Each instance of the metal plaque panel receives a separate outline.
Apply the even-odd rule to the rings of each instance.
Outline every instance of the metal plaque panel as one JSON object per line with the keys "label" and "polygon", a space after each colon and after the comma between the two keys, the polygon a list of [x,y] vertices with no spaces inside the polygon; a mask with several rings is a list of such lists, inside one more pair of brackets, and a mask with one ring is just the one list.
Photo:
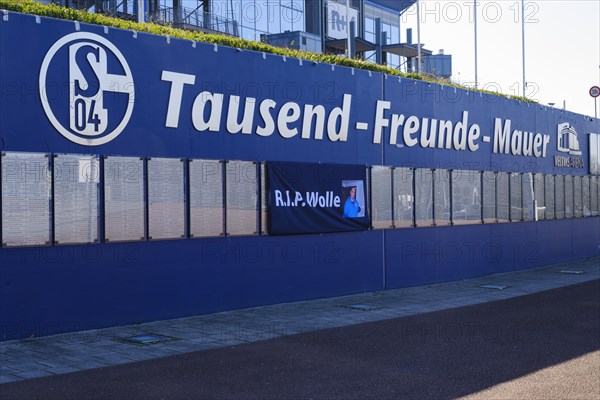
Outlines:
{"label": "metal plaque panel", "polygon": [[573,176],[574,203],[574,217],[578,218],[583,217],[583,209],[582,176]]}
{"label": "metal plaque panel", "polygon": [[393,227],[392,220],[392,170],[390,167],[380,166],[373,166],[371,172],[371,185],[372,207],[372,225],[374,229],[387,229]]}
{"label": "metal plaque panel", "polygon": [[229,161],[226,165],[226,202],[227,206],[226,213],[226,226],[228,235],[256,235],[258,222],[258,184],[256,164],[254,162],[242,161]]}
{"label": "metal plaque panel", "polygon": [[600,215],[600,177],[596,176],[592,176],[590,179],[590,207],[591,213],[590,211],[591,216],[596,216]]}
{"label": "metal plaque panel", "polygon": [[184,165],[183,160],[171,158],[153,158],[148,160],[148,189],[149,239],[172,239],[185,237],[184,192]]}
{"label": "metal plaque panel", "polygon": [[49,167],[49,159],[46,154],[32,153],[4,153],[1,160],[2,198],[2,246],[25,246],[46,245],[50,243],[50,212],[51,190],[51,175]]}
{"label": "metal plaque panel", "polygon": [[496,188],[497,200],[497,218],[499,222],[510,222],[509,202],[510,204],[509,191],[509,173],[499,172],[497,175],[497,184]]}
{"label": "metal plaque panel", "polygon": [[66,154],[54,156],[54,206],[55,244],[73,244],[94,243],[98,241],[98,195],[99,173],[99,158],[94,155],[81,155]]}
{"label": "metal plaque panel", "polygon": [[454,170],[452,173],[452,220],[454,224],[474,224],[481,223],[481,177],[480,172],[468,170]]}
{"label": "metal plaque panel", "polygon": [[410,227],[414,225],[413,216],[414,201],[413,178],[413,170],[409,168],[395,168],[393,171],[394,193],[394,223],[395,227]]}
{"label": "metal plaque panel", "polygon": [[523,220],[528,221],[534,220],[535,213],[534,206],[534,182],[532,173],[523,173],[521,177],[522,181],[522,203],[523,207],[522,212],[522,216]]}
{"label": "metal plaque panel", "polygon": [[538,173],[533,176],[534,184],[534,196],[535,206],[538,208],[534,211],[536,212],[537,220],[542,220],[546,219],[546,214],[545,191],[545,178],[543,174]]}
{"label": "metal plaque panel", "polygon": [[450,187],[450,171],[439,169],[434,170],[434,219],[436,225],[449,225],[451,222],[450,214],[451,210]]}
{"label": "metal plaque panel", "polygon": [[582,207],[583,217],[587,217],[591,216],[591,207],[590,176],[582,176]]}
{"label": "metal plaque panel", "polygon": [[190,187],[190,235],[193,237],[201,237],[220,236],[224,234],[223,201],[222,162],[215,160],[206,160],[196,159],[189,162]]}
{"label": "metal plaque panel", "polygon": [[483,198],[483,221],[486,223],[490,223],[497,222],[496,213],[496,173],[492,171],[484,171],[483,174],[482,184]]}
{"label": "metal plaque panel", "polygon": [[433,225],[433,174],[431,170],[427,169],[417,169],[415,172],[415,189],[416,211],[416,226],[429,226]]}
{"label": "metal plaque panel", "polygon": [[143,240],[145,227],[144,176],[144,163],[142,159],[134,157],[106,157],[104,161],[104,202],[105,238],[107,242]]}
{"label": "metal plaque panel", "polygon": [[565,218],[565,176],[561,175],[556,175],[555,178],[555,218],[560,219]]}
{"label": "metal plaque panel", "polygon": [[544,176],[545,186],[544,190],[545,194],[545,219],[555,219],[555,176],[551,174],[547,174]]}
{"label": "metal plaque panel", "polygon": [[565,177],[564,189],[565,193],[565,218],[574,218],[574,193],[573,178],[570,174]]}
{"label": "metal plaque panel", "polygon": [[516,222],[523,220],[523,212],[522,189],[522,178],[520,173],[510,173],[510,222]]}

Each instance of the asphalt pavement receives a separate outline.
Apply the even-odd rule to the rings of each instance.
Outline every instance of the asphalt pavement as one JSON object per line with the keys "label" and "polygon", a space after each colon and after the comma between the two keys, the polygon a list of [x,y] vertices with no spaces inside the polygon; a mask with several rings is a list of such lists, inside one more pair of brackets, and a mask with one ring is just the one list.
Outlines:
{"label": "asphalt pavement", "polygon": [[[480,399],[600,399],[600,260],[595,259],[445,284],[250,309],[123,328],[2,343],[0,347],[2,377],[6,383],[0,385],[0,399],[368,399],[444,399],[457,398]],[[131,344],[123,340],[130,335],[144,333],[166,338],[165,343]],[[29,367],[35,367],[47,376],[28,379],[18,376]],[[120,358],[110,364],[106,354],[119,350]],[[75,372],[60,373],[68,359]],[[91,365],[90,359],[102,364],[100,369]],[[136,355],[144,361],[134,361]]]}

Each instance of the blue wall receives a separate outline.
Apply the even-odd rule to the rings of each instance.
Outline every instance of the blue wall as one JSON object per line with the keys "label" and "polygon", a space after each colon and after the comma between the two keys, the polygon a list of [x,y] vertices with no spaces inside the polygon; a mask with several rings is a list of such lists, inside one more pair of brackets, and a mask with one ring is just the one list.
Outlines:
{"label": "blue wall", "polygon": [[[555,167],[557,123],[570,122],[579,134],[583,158],[587,157],[587,132],[600,133],[600,121],[589,117],[449,87],[362,71],[270,55],[150,35],[81,24],[78,29],[104,37],[117,46],[129,63],[135,85],[135,104],[128,126],[113,140],[98,146],[86,146],[69,141],[59,133],[43,110],[38,81],[43,58],[58,39],[77,31],[75,23],[10,13],[7,20],[0,20],[0,74],[3,92],[0,98],[0,150],[5,151],[222,159],[228,160],[321,162],[586,175],[587,169]],[[0,341],[11,339],[142,322],[268,304],[435,283],[527,268],[598,255],[600,217],[548,221],[353,232],[321,235],[236,237],[121,243],[0,249]],[[252,134],[227,133],[223,116],[221,132],[198,132],[192,121],[192,107],[197,95],[203,90],[231,95],[275,100],[277,112],[284,102],[322,105],[328,114],[341,105],[344,93],[352,95],[348,141],[338,142],[324,139],[283,138],[277,131],[265,138],[255,133],[262,120],[257,107]],[[514,128],[551,135],[547,158],[494,154],[491,143],[480,141],[478,151],[434,149],[389,144],[389,130],[384,133],[380,144],[373,142],[377,100],[387,100],[393,103],[385,118],[392,113],[451,120],[456,125],[467,110],[470,124],[479,124],[482,134],[493,136],[495,118],[511,119]],[[45,86],[56,88],[49,102],[60,122],[69,120],[68,59],[64,50],[51,61]],[[195,84],[184,87],[178,128],[165,127],[171,85],[160,77],[164,70],[195,76]],[[118,114],[126,108],[127,100],[107,97],[111,112]],[[123,74],[114,59],[108,63],[113,74]],[[370,124],[367,130],[356,129],[356,121]],[[302,130],[300,121],[289,125]]]}

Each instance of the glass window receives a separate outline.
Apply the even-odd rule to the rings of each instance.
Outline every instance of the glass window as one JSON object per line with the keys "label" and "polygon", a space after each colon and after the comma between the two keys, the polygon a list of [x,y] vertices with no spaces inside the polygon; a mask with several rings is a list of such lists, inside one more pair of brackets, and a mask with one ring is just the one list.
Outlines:
{"label": "glass window", "polygon": [[152,158],[148,160],[148,187],[149,239],[172,239],[185,237],[184,192],[184,160],[167,158]]}
{"label": "glass window", "polygon": [[393,170],[394,190],[394,223],[395,227],[409,227],[413,226],[413,212],[414,202],[413,179],[413,170],[409,168],[396,168]]}
{"label": "glass window", "polygon": [[555,218],[560,219],[565,218],[565,180],[563,175],[555,175]]}
{"label": "glass window", "polygon": [[564,185],[565,195],[565,218],[574,218],[574,198],[573,181],[573,177],[569,175],[564,177],[565,181]]}
{"label": "glass window", "polygon": [[544,213],[546,219],[553,219],[556,217],[555,214],[555,176],[551,174],[547,174],[544,178],[545,184],[545,206]]}
{"label": "glass window", "polygon": [[588,217],[591,215],[590,190],[590,176],[582,176],[582,211],[583,217]]}
{"label": "glass window", "polygon": [[583,204],[582,181],[582,176],[573,176],[574,203],[574,217],[578,218],[583,217]]}
{"label": "glass window", "polygon": [[450,218],[450,194],[449,190],[450,186],[450,170],[435,169],[434,172],[434,192],[435,190],[434,199],[434,221],[436,225],[449,225],[451,221]]}
{"label": "glass window", "polygon": [[484,171],[483,174],[483,185],[482,189],[483,193],[483,221],[486,223],[492,223],[497,222],[496,213],[496,177],[497,173],[490,171]]}
{"label": "glass window", "polygon": [[98,241],[98,194],[99,172],[99,161],[97,156],[65,155],[56,155],[54,159],[54,206],[55,240],[56,244],[94,243]]}
{"label": "glass window", "polygon": [[1,217],[2,225],[2,246],[37,246],[50,244],[50,228],[51,175],[49,165],[49,158],[47,154],[25,153],[3,153],[1,157],[2,201]]}
{"label": "glass window", "polygon": [[145,240],[145,211],[144,188],[144,161],[138,157],[106,157],[104,161],[104,206],[105,242]]}
{"label": "glass window", "polygon": [[190,215],[190,237],[197,237],[219,236],[224,234],[223,203],[222,166],[222,162],[215,160],[199,160],[190,160],[189,167]]}
{"label": "glass window", "polygon": [[509,173],[499,172],[497,175],[497,216],[499,222],[510,222],[509,201]]}
{"label": "glass window", "polygon": [[226,226],[228,235],[256,235],[258,222],[258,184],[256,163],[247,161],[228,161],[226,164],[226,201],[227,205],[226,212]]}
{"label": "glass window", "polygon": [[532,173],[523,173],[521,177],[522,181],[522,218],[526,221],[530,221],[534,219],[534,192],[533,177]]}
{"label": "glass window", "polygon": [[452,220],[454,224],[468,224],[481,223],[481,175],[479,171],[463,170],[454,170],[452,173]]}
{"label": "glass window", "polygon": [[433,225],[433,172],[428,169],[417,169],[415,172],[415,182],[416,226],[429,226]]}
{"label": "glass window", "polygon": [[374,229],[384,229],[393,227],[392,220],[392,170],[390,167],[380,166],[373,166],[371,172],[372,219],[372,225]]}
{"label": "glass window", "polygon": [[510,221],[514,222],[523,221],[523,213],[522,190],[522,177],[520,173],[510,173]]}
{"label": "glass window", "polygon": [[539,173],[533,175],[534,183],[534,193],[535,207],[537,207],[535,211],[537,216],[537,220],[545,220],[545,182],[544,175]]}

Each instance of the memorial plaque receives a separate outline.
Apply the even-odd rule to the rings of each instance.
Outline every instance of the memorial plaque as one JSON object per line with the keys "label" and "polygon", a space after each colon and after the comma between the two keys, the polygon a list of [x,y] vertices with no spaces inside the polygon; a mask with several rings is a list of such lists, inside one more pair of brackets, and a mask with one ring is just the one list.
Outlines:
{"label": "memorial plaque", "polygon": [[544,183],[545,195],[545,219],[552,219],[556,218],[555,209],[555,176],[551,174],[548,174],[544,176],[545,185]]}
{"label": "memorial plaque", "polygon": [[54,206],[55,244],[62,244],[94,243],[98,241],[98,194],[99,172],[99,160],[97,156],[64,154],[54,156]]}
{"label": "memorial plaque", "polygon": [[7,247],[16,246],[33,246],[46,245],[50,243],[50,228],[51,175],[49,167],[49,159],[46,154],[32,153],[4,153],[1,161],[2,197],[2,245]]}
{"label": "memorial plaque", "polygon": [[417,169],[415,172],[415,188],[416,210],[416,226],[429,226],[433,225],[433,172],[428,169]]}
{"label": "memorial plaque", "polygon": [[144,240],[144,221],[145,215],[143,169],[144,167],[143,160],[137,157],[106,157],[104,162],[105,216],[105,238],[107,242]]}
{"label": "memorial plaque", "polygon": [[504,172],[498,172],[496,176],[497,184],[496,188],[497,208],[497,216],[498,222],[510,222],[510,209],[509,186],[509,174]]}
{"label": "memorial plaque", "polygon": [[375,229],[388,229],[393,227],[392,214],[392,170],[390,167],[380,166],[373,166],[371,172],[371,185],[372,207],[371,213],[372,219],[372,227]]}
{"label": "memorial plaque", "polygon": [[510,222],[518,222],[523,220],[523,210],[522,187],[522,177],[520,173],[510,173]]}
{"label": "memorial plaque", "polygon": [[413,180],[413,170],[409,168],[395,168],[393,171],[394,193],[394,223],[395,227],[410,227],[414,225],[413,216],[414,201]]}
{"label": "memorial plaque", "polygon": [[258,199],[258,183],[256,165],[254,162],[241,161],[229,161],[226,165],[226,195],[227,209],[226,213],[227,217],[227,234],[232,235],[257,235]]}
{"label": "memorial plaque", "polygon": [[567,174],[564,178],[565,205],[565,218],[574,218],[574,195],[573,176]]}
{"label": "memorial plaque", "polygon": [[224,234],[223,205],[222,162],[214,160],[199,160],[190,160],[189,164],[190,186],[190,233],[192,237],[201,237],[220,236]]}
{"label": "memorial plaque", "polygon": [[434,221],[436,225],[448,225],[451,223],[450,216],[451,209],[450,200],[450,171],[441,169],[437,169],[433,171],[434,181]]}
{"label": "memorial plaque", "polygon": [[484,171],[483,174],[482,184],[483,184],[482,190],[483,192],[483,221],[486,223],[492,223],[497,222],[496,207],[496,181],[497,173],[492,171]]}
{"label": "memorial plaque", "polygon": [[179,159],[161,158],[153,158],[148,160],[148,175],[149,229],[149,239],[172,239],[185,237],[184,190],[184,165],[183,161]]}
{"label": "memorial plaque", "polygon": [[478,171],[464,170],[454,170],[452,173],[452,216],[454,224],[474,224],[481,223],[481,176]]}

